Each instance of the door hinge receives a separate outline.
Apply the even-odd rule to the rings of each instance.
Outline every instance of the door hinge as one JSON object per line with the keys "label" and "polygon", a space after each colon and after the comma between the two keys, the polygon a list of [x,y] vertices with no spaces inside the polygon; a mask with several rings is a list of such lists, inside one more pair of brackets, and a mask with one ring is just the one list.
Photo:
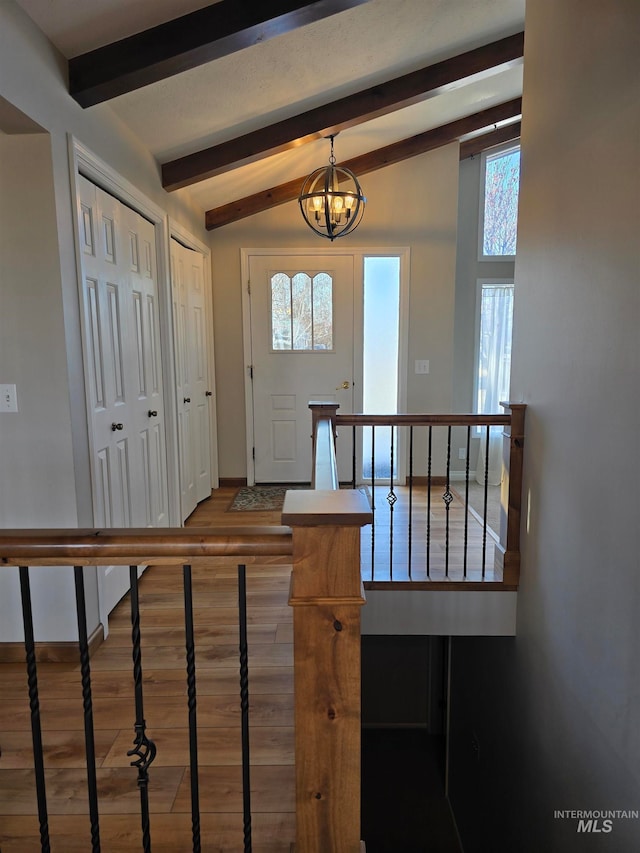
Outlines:
{"label": "door hinge", "polygon": [[247,292],[250,296],[251,294],[251,284],[249,280],[247,283]]}
{"label": "door hinge", "polygon": [[249,365],[248,368],[251,381],[254,377],[254,372],[253,365]]}
{"label": "door hinge", "polygon": [[252,459],[255,460],[255,447],[253,447],[252,450]]}

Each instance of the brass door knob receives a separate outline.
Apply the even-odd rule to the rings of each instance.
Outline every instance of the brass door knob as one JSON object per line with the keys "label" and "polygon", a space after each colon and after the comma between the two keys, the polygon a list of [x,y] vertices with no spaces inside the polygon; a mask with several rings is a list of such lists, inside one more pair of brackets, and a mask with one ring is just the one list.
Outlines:
{"label": "brass door knob", "polygon": [[123,430],[123,424],[121,423],[115,423],[115,422],[111,424],[111,430],[114,431],[119,431]]}
{"label": "brass door knob", "polygon": [[148,413],[148,417],[150,418],[157,417],[157,413],[158,414],[156,410],[149,410]]}
{"label": "brass door knob", "polygon": [[336,386],[336,390],[345,390],[350,389],[351,385],[350,381],[346,380],[339,386]]}

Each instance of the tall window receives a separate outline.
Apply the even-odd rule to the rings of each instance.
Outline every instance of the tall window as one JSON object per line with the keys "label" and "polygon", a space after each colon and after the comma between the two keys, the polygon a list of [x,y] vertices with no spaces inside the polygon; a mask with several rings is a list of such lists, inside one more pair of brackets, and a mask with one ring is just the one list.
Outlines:
{"label": "tall window", "polygon": [[520,146],[513,146],[496,151],[485,153],[482,159],[482,175],[480,245],[480,257],[486,259],[514,258],[516,251],[518,202],[520,167]]}
{"label": "tall window", "polygon": [[503,413],[499,402],[509,400],[513,307],[513,282],[488,282],[480,281],[479,301],[480,305],[475,393],[475,409],[478,414],[490,414]]}

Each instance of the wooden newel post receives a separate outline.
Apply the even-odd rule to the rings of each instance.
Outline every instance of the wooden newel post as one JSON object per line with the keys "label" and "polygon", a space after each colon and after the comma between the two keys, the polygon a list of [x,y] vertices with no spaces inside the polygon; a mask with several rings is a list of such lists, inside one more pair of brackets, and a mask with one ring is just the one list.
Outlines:
{"label": "wooden newel post", "polygon": [[373,519],[368,501],[362,492],[346,490],[287,491],[281,522],[293,528],[293,566],[289,604],[293,606],[294,642],[296,789],[296,853],[359,853],[360,849],[361,702],[360,609],[365,602],[360,573],[360,530]]}
{"label": "wooden newel post", "polygon": [[503,582],[518,584],[520,569],[520,534],[523,476],[524,428],[526,404],[512,403],[500,403],[511,415],[511,424],[503,430],[503,457],[504,473],[501,490],[500,550],[502,554]]}

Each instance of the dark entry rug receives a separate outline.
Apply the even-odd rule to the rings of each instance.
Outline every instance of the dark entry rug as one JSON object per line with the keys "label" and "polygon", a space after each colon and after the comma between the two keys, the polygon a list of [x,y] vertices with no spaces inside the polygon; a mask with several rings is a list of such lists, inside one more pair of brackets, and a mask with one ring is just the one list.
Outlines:
{"label": "dark entry rug", "polygon": [[240,487],[227,511],[232,512],[255,511],[277,511],[282,509],[286,491],[297,488],[306,489],[311,487],[307,485],[255,485]]}

